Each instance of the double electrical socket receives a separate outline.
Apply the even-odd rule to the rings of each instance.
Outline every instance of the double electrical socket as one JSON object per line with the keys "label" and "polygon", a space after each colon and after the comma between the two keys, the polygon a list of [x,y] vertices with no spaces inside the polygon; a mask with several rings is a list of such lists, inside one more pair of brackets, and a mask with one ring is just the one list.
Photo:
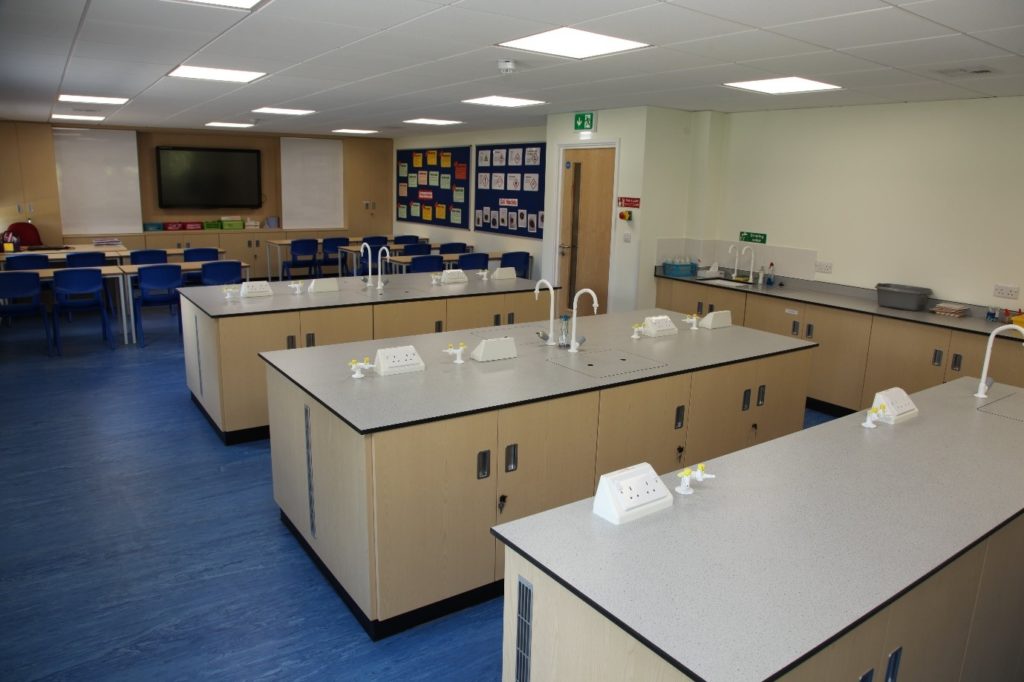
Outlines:
{"label": "double electrical socket", "polygon": [[997,298],[1001,298],[1013,300],[1018,300],[1020,293],[1020,289],[1019,285],[995,284],[993,291],[993,296]]}
{"label": "double electrical socket", "polygon": [[815,272],[825,274],[832,274],[833,268],[833,263],[830,261],[815,261]]}

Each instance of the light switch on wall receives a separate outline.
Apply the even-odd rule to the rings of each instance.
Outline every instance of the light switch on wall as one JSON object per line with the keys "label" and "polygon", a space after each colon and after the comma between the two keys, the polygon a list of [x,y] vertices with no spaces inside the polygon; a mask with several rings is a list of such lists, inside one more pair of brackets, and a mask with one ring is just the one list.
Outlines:
{"label": "light switch on wall", "polygon": [[626,243],[631,243],[632,239],[632,235],[631,231],[626,231],[623,235],[623,241]]}

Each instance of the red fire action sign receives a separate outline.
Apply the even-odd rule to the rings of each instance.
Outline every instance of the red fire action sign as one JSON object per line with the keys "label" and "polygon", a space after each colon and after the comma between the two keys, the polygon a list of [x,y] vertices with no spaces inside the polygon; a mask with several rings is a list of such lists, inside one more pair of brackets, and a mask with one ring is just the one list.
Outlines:
{"label": "red fire action sign", "polygon": [[625,208],[640,208],[640,197],[618,197],[618,207]]}

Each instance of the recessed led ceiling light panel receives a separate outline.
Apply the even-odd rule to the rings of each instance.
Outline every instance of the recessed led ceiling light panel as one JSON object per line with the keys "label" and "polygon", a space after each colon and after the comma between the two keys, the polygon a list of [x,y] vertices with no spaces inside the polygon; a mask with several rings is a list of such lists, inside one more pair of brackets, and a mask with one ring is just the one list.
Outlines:
{"label": "recessed led ceiling light panel", "polygon": [[405,120],[404,123],[425,125],[442,126],[461,124],[463,123],[462,121],[446,120],[426,118],[419,118],[417,119]]}
{"label": "recessed led ceiling light panel", "polygon": [[488,96],[473,99],[463,100],[463,103],[512,108],[545,104],[546,102],[537,100],[525,99],[501,96]]}
{"label": "recessed led ceiling light panel", "polygon": [[128,102],[128,98],[89,96],[61,94],[58,99],[61,103],[62,102],[101,104],[112,105],[122,105]]}
{"label": "recessed led ceiling light panel", "polygon": [[250,123],[217,122],[210,122],[204,125],[211,127],[236,128],[246,128],[253,127],[254,124]]}
{"label": "recessed led ceiling light panel", "polygon": [[579,59],[627,51],[649,46],[648,44],[570,28],[560,28],[500,44],[500,46],[553,55]]}
{"label": "recessed led ceiling light panel", "polygon": [[267,74],[263,72],[257,72],[182,65],[168,74],[174,77],[219,81],[248,83]]}
{"label": "recessed led ceiling light panel", "polygon": [[346,134],[374,134],[379,132],[378,130],[358,129],[354,129],[343,128],[331,131],[335,133]]}
{"label": "recessed led ceiling light panel", "polygon": [[734,88],[774,95],[825,91],[843,89],[839,86],[798,77],[784,77],[762,80],[727,83],[722,85]]}
{"label": "recessed led ceiling light panel", "polygon": [[105,116],[82,115],[52,114],[50,119],[65,120],[92,121],[101,121],[105,119]]}
{"label": "recessed led ceiling light panel", "polygon": [[254,113],[258,113],[280,115],[286,115],[301,116],[315,113],[314,110],[295,109],[268,107],[263,107],[252,111]]}
{"label": "recessed led ceiling light panel", "polygon": [[212,5],[222,7],[226,7],[249,10],[263,0],[178,0],[188,4]]}

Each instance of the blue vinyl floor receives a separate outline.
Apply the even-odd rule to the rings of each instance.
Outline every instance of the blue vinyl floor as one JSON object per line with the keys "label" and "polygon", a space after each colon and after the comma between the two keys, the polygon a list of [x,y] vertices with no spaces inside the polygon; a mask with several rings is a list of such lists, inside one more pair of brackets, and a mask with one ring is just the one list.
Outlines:
{"label": "blue vinyl floor", "polygon": [[[73,324],[63,323],[64,357],[46,357],[41,323],[28,318],[0,327],[0,375],[4,379],[0,466],[0,680],[155,680],[196,678],[234,680],[499,680],[501,663],[501,599],[495,599],[373,644],[280,520],[272,496],[268,440],[225,448],[191,401],[184,383],[182,350],[174,319],[163,308],[145,311],[147,348],[103,346],[96,316],[76,313]],[[808,411],[808,426],[828,418]]]}

